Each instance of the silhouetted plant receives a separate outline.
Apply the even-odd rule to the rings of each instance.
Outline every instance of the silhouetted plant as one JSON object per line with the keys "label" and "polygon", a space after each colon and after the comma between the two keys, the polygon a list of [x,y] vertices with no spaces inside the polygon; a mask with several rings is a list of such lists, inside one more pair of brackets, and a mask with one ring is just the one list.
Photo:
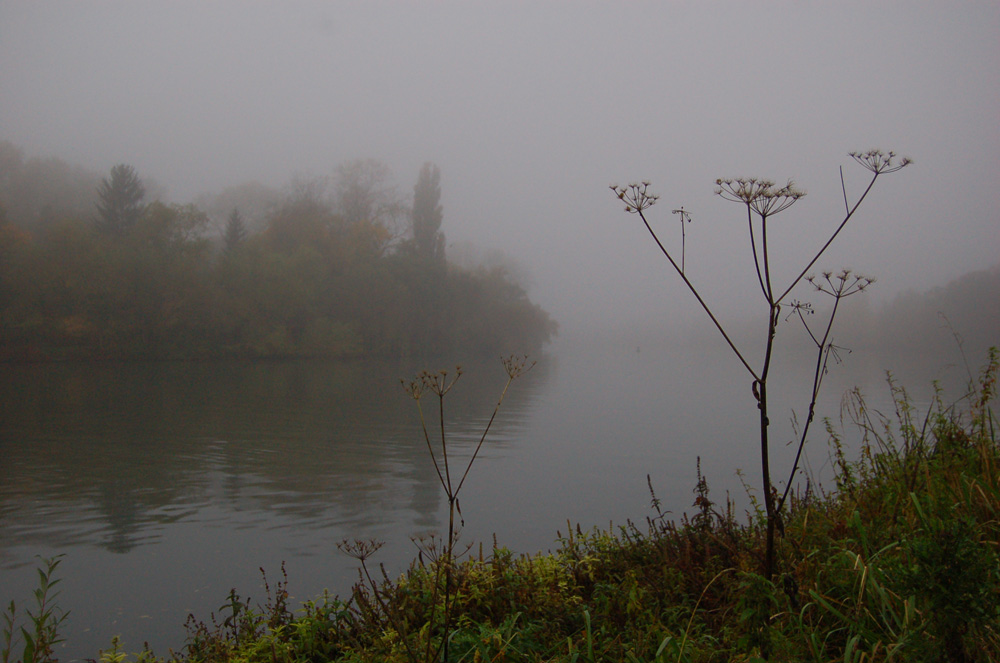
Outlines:
{"label": "silhouetted plant", "polygon": [[383,587],[393,587],[388,578],[383,564],[378,565],[382,575],[382,581],[375,580],[366,561],[376,552],[383,547],[384,542],[373,539],[364,540],[356,539],[343,541],[337,544],[338,549],[357,560],[361,566],[359,572],[362,580],[353,587],[352,597],[358,614],[368,625],[379,625],[381,631],[388,626],[395,630],[407,653],[408,658],[414,662],[421,660],[408,637],[408,629],[397,606],[391,605],[391,598],[386,596]]}
{"label": "silhouetted plant", "polygon": [[829,362],[831,357],[839,364],[841,360],[840,352],[847,350],[832,343],[830,338],[833,325],[841,300],[846,297],[865,291],[876,279],[853,273],[845,268],[835,275],[830,272],[824,272],[820,278],[810,276],[805,279],[813,285],[816,291],[834,297],[834,303],[821,336],[817,337],[810,326],[806,316],[815,315],[815,310],[810,303],[792,300],[790,304],[792,311],[789,316],[795,315],[800,319],[817,351],[810,401],[808,407],[807,416],[800,434],[796,454],[785,489],[776,506],[776,511],[780,514],[793,486],[791,479],[797,470],[808,434],[809,429],[815,417],[815,406],[824,376],[828,373]]}
{"label": "silhouetted plant", "polygon": [[[453,568],[457,557],[455,550],[461,529],[456,526],[456,515],[461,515],[459,494],[483,445],[512,382],[532,368],[535,362],[529,364],[526,357],[512,355],[502,359],[507,378],[492,414],[457,483],[453,481],[445,423],[444,398],[462,376],[462,368],[457,366],[453,378],[444,370],[435,373],[423,372],[410,382],[401,381],[406,391],[417,403],[424,440],[440,483],[446,495],[449,509],[448,534],[441,551],[431,548],[421,550],[436,559],[435,593],[441,581],[440,575],[443,571],[443,606],[442,637],[437,649],[432,651],[432,642],[429,636],[426,645],[425,661],[436,660],[440,651],[444,661],[448,659],[449,633],[451,622]],[[440,453],[436,452],[422,404],[422,397],[428,392],[437,397]],[[432,604],[431,623],[435,621],[436,597]]]}
{"label": "silhouetted plant", "polygon": [[[459,365],[454,371],[422,372],[409,382],[400,380],[404,390],[417,404],[424,440],[435,471],[448,502],[448,530],[446,538],[431,537],[414,537],[421,571],[427,568],[424,563],[428,562],[433,574],[430,581],[429,613],[416,646],[410,641],[412,615],[404,614],[398,596],[387,594],[399,590],[400,586],[391,582],[381,564],[381,579],[374,578],[367,561],[384,543],[374,540],[346,540],[338,544],[338,549],[360,561],[361,582],[354,587],[353,598],[359,615],[366,623],[394,630],[405,649],[407,657],[414,663],[447,660],[450,645],[455,587],[456,561],[472,547],[456,553],[460,532],[461,509],[458,497],[483,446],[511,384],[535,365],[524,357],[512,355],[501,359],[507,378],[493,411],[461,474],[453,471],[454,459],[449,447],[444,404],[445,398],[464,373]],[[434,433],[423,408],[423,398],[429,394],[436,396],[438,431]],[[433,633],[440,627],[440,637],[436,640]],[[423,646],[422,657],[417,648]]]}
{"label": "silhouetted plant", "polygon": [[[764,578],[769,581],[773,577],[775,562],[775,530],[781,526],[780,511],[788,495],[788,487],[779,500],[772,481],[768,432],[769,422],[767,389],[777,327],[781,310],[791,292],[802,280],[853,216],[880,176],[900,170],[912,162],[907,158],[897,159],[895,153],[870,150],[849,155],[872,174],[871,180],[852,207],[849,202],[842,172],[841,181],[845,206],[845,216],[824,244],[811,258],[799,274],[784,285],[776,285],[769,250],[769,221],[807,195],[790,180],[785,185],[777,185],[771,180],[756,178],[717,179],[716,194],[724,199],[745,206],[757,281],[768,308],[767,327],[762,365],[755,369],[737,346],[687,275],[683,261],[679,265],[651,226],[644,213],[660,199],[649,190],[650,182],[611,187],[617,198],[625,203],[625,212],[638,214],[658,247],[699,303],[752,378],[752,391],[759,411],[762,487],[767,523],[767,541],[764,565]],[[791,484],[808,428],[812,420],[815,401],[829,357],[837,351],[830,339],[830,331],[841,299],[864,289],[872,281],[866,277],[856,276],[845,270],[833,279],[831,273],[818,280],[810,280],[817,289],[835,298],[835,305],[823,335],[818,339],[806,325],[811,337],[818,347],[818,356],[808,417],[801,438],[793,471],[787,482]],[[805,322],[805,315],[813,309],[807,304],[792,301],[793,311]]]}
{"label": "silhouetted plant", "polygon": [[680,215],[680,218],[682,234],[681,271],[685,271],[686,241],[686,228],[685,223],[691,223],[691,214],[682,206],[678,209],[673,209],[671,213]]}

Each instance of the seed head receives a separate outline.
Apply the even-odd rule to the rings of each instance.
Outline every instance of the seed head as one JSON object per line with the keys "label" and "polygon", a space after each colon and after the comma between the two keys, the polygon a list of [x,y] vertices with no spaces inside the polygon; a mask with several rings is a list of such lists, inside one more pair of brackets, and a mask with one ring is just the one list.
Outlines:
{"label": "seed head", "polygon": [[449,382],[449,372],[443,369],[435,373],[424,371],[417,375],[415,379],[409,382],[400,380],[404,390],[415,400],[419,401],[424,391],[428,390],[441,398],[451,389],[461,376],[463,372],[461,366],[456,366],[454,375]]}
{"label": "seed head", "polygon": [[797,300],[792,300],[789,305],[791,310],[785,318],[787,320],[796,314],[805,315],[811,315],[816,313],[810,302],[804,302]]}
{"label": "seed head", "polygon": [[907,157],[902,157],[897,161],[895,152],[891,151],[885,153],[877,149],[872,149],[865,152],[852,152],[848,154],[865,168],[876,175],[887,173],[895,172],[913,163],[913,160]]}
{"label": "seed head", "polygon": [[805,191],[797,188],[792,180],[788,180],[786,185],[779,187],[771,180],[750,177],[750,178],[721,179],[716,180],[717,187],[715,193],[726,200],[743,204],[762,217],[774,215],[788,208],[800,198],[806,195]]}
{"label": "seed head", "polygon": [[533,368],[536,363],[535,360],[528,364],[527,359],[527,355],[521,356],[512,355],[500,358],[506,372],[510,379],[515,379]]}
{"label": "seed head", "polygon": [[345,539],[336,544],[337,548],[346,554],[363,562],[374,553],[384,546],[384,542],[374,539],[363,540],[361,539]]}
{"label": "seed head", "polygon": [[640,184],[632,183],[627,186],[612,185],[609,187],[621,201],[625,203],[625,211],[629,213],[640,213],[655,204],[660,196],[647,192],[651,182],[644,181]]}
{"label": "seed head", "polygon": [[829,271],[822,272],[822,279],[811,276],[806,279],[816,290],[838,298],[849,296],[863,291],[875,282],[874,278],[855,273],[851,270],[846,268],[835,274]]}

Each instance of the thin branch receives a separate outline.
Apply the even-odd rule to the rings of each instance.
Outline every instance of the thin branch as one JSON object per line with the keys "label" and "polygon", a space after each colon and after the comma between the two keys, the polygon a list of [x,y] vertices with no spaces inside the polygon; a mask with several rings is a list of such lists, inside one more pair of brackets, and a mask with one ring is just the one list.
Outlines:
{"label": "thin branch", "polygon": [[847,194],[846,190],[846,186],[843,171],[843,166],[840,166],[840,178],[841,180],[843,197],[845,205],[845,214],[850,212]]}
{"label": "thin branch", "polygon": [[761,289],[766,298],[768,298],[768,292],[765,286],[763,277],[761,272],[753,228],[751,206],[747,204],[748,225],[752,251],[756,271]]}
{"label": "thin branch", "polygon": [[850,219],[857,210],[872,188],[879,175],[877,171],[861,196],[855,204],[847,213],[844,219],[826,242],[802,271],[791,283],[785,291],[774,301],[781,302],[809,271],[831,244]]}
{"label": "thin branch", "polygon": [[823,379],[827,372],[829,359],[832,352],[837,360],[836,348],[830,340],[833,325],[842,299],[866,290],[875,280],[861,275],[852,275],[850,271],[845,269],[831,279],[831,273],[827,272],[823,275],[827,285],[818,282],[812,277],[807,278],[818,291],[834,296],[834,305],[821,340],[817,340],[802,315],[802,306],[797,307],[799,316],[818,349],[812,392],[806,420],[800,438],[794,461],[782,496],[777,506],[779,513],[788,497],[800,461],[810,426],[815,416],[815,407]]}
{"label": "thin branch", "polygon": [[509,376],[500,396],[493,412],[472,455],[455,491],[456,497],[463,485],[479,452],[494,421],[507,392],[507,391],[515,376]]}
{"label": "thin branch", "polygon": [[812,393],[807,416],[800,438],[795,458],[786,483],[786,487],[776,507],[776,511],[780,512],[787,499],[793,484],[793,479],[798,467],[810,426],[814,419],[816,404],[823,377],[826,372],[831,347],[827,345],[841,297],[836,297],[833,310],[830,317],[822,341],[818,342],[819,349],[814,376]]}
{"label": "thin branch", "polygon": [[450,474],[445,431],[444,408],[444,393],[438,393],[439,403],[439,415],[441,438],[443,460],[446,483],[445,490],[451,500],[453,494],[451,487],[452,486]]}
{"label": "thin branch", "polygon": [[686,276],[683,271],[677,264],[663,245],[645,217],[643,212],[640,208],[637,212],[657,245],[694,296],[715,325],[738,358],[754,379],[759,380],[757,374],[749,364],[730,338],[711,310],[701,297],[696,289]]}
{"label": "thin branch", "polygon": [[773,298],[773,292],[770,275],[768,250],[767,241],[767,214],[760,214],[762,231],[762,247],[765,273],[766,289],[765,295],[769,304],[775,305]]}
{"label": "thin branch", "polygon": [[426,444],[439,480],[443,488],[447,493],[447,484],[442,473],[431,443],[426,421],[420,400],[417,400],[417,405],[424,437]]}

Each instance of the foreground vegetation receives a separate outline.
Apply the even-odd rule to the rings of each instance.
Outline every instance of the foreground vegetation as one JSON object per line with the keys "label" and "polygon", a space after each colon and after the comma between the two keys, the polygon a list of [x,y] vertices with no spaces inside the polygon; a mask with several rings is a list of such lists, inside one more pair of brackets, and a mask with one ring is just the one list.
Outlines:
{"label": "foreground vegetation", "polygon": [[[345,542],[343,548],[359,559],[362,577],[347,597],[323,596],[296,609],[290,605],[285,580],[265,585],[266,600],[257,603],[232,592],[219,612],[205,621],[190,618],[188,644],[171,658],[192,663],[227,661],[423,661],[427,660],[472,661],[991,661],[1000,658],[1000,450],[991,402],[996,392],[998,354],[993,350],[988,364],[962,400],[949,405],[940,392],[926,413],[917,412],[904,389],[889,379],[895,412],[884,414],[869,408],[859,391],[845,399],[845,424],[861,433],[861,449],[845,450],[842,428],[828,421],[836,487],[827,493],[811,485],[794,495],[779,529],[775,580],[763,577],[767,518],[755,500],[747,518],[737,517],[731,504],[714,504],[705,478],[698,476],[693,515],[670,522],[653,495],[654,517],[642,524],[629,523],[615,531],[569,529],[555,553],[520,557],[495,544],[491,551],[478,550],[448,568],[444,544],[423,542],[423,554],[402,577],[393,580],[378,568],[376,541]],[[48,614],[47,620],[24,631],[26,661],[51,660],[58,615],[43,592],[35,615]],[[149,651],[128,654],[118,639],[100,658],[107,663],[162,660]],[[3,661],[16,660],[17,637],[11,642],[14,606],[8,616]],[[442,618],[450,599],[451,618]]]}

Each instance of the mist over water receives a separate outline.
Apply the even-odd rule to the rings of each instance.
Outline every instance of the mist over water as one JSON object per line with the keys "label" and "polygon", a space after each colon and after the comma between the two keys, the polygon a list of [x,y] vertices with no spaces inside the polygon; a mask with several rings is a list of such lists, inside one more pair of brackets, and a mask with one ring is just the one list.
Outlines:
{"label": "mist over water", "polygon": [[[394,576],[417,554],[410,539],[446,528],[446,504],[422,439],[417,409],[398,382],[416,374],[417,367],[390,362],[314,362],[292,361],[12,365],[1,395],[0,582],[13,597],[29,597],[36,557],[64,554],[61,606],[72,611],[60,659],[92,657],[118,633],[133,650],[146,639],[160,654],[182,645],[187,614],[206,620],[232,588],[263,602],[260,566],[274,585],[284,561],[295,602],[347,590],[356,578],[356,562],[335,549],[344,538],[375,538],[387,542],[377,556]],[[630,336],[568,336],[512,387],[461,495],[463,540],[490,551],[493,541],[516,552],[532,553],[555,548],[568,526],[609,527],[654,516],[646,475],[671,518],[692,510],[698,463],[718,504],[730,494],[740,514],[750,504],[735,470],[742,469],[750,489],[757,490],[756,410],[741,365],[711,343],[664,342],[637,345]],[[506,376],[498,362],[470,365],[445,401],[453,468],[472,450],[488,420]],[[837,419],[843,391],[858,384],[883,411],[890,412],[880,357],[857,352],[831,371],[817,411]],[[811,377],[801,355],[783,358],[775,367],[774,457],[777,468],[791,463],[789,407],[804,408],[802,380]],[[924,363],[908,361],[899,375],[919,405],[930,397],[932,377],[956,395],[967,377],[952,355]],[[805,468],[815,478],[831,477],[825,435],[818,426],[810,437]]]}
{"label": "mist over water", "polygon": [[531,297],[568,328],[621,319],[644,322],[698,316],[686,309],[683,288],[662,277],[660,257],[607,189],[609,184],[648,180],[663,198],[653,216],[672,244],[680,239],[673,208],[690,210],[687,263],[695,281],[727,306],[740,306],[750,282],[733,275],[747,273],[745,228],[739,210],[712,195],[716,178],[750,176],[794,181],[809,194],[775,226],[776,256],[798,266],[802,251],[819,246],[844,209],[838,168],[843,166],[850,199],[859,195],[865,183],[846,153],[878,147],[915,158],[915,167],[881,182],[819,269],[851,268],[880,278],[876,302],[912,288],[920,292],[996,262],[998,201],[993,188],[1000,138],[994,118],[1000,115],[1000,53],[995,47],[1000,11],[994,3],[973,3],[958,10],[943,3],[843,2],[834,4],[656,3],[520,3],[298,2],[249,6],[239,2],[70,5],[46,1],[0,3],[0,137],[43,159],[56,157],[104,176],[115,163],[130,163],[166,201],[185,203],[251,182],[282,190],[297,178],[328,177],[345,161],[372,158],[388,165],[401,192],[409,192],[425,160],[440,165],[445,235],[450,246],[469,243],[506,252],[531,278]]}
{"label": "mist over water", "polygon": [[[465,539],[528,553],[551,548],[567,526],[606,526],[653,516],[646,475],[672,518],[691,508],[698,464],[719,504],[729,495],[740,512],[750,503],[736,469],[758,490],[757,416],[749,379],[633,215],[626,215],[607,186],[648,179],[661,199],[649,219],[673,252],[681,241],[678,207],[693,215],[685,230],[685,273],[744,345],[753,349],[760,330],[741,321],[761,306],[743,211],[712,193],[719,177],[793,178],[809,195],[774,221],[771,248],[776,281],[794,277],[842,218],[845,197],[855,201],[869,180],[846,153],[877,147],[916,159],[906,171],[881,179],[816,270],[849,268],[879,278],[869,298],[853,299],[840,321],[852,353],[827,376],[817,416],[838,419],[843,392],[858,384],[878,408],[892,414],[883,378],[889,369],[921,407],[929,404],[935,379],[957,399],[970,376],[951,331],[968,337],[968,369],[977,370],[986,346],[1000,344],[996,269],[1000,204],[995,188],[1000,142],[1000,3],[899,3],[692,3],[218,2],[74,3],[0,1],[0,208],[0,249],[41,246],[48,230],[90,228],[99,181],[118,163],[136,167],[151,200],[196,206],[211,222],[200,239],[220,243],[227,215],[239,205],[252,232],[298,187],[328,187],[341,164],[370,159],[392,176],[384,182],[405,202],[425,161],[440,166],[445,248],[452,265],[502,267],[561,327],[534,369],[514,385],[461,496]],[[295,601],[347,590],[356,577],[355,562],[335,550],[342,538],[382,538],[379,561],[398,574],[417,552],[409,537],[441,530],[447,508],[420,432],[419,417],[398,382],[454,363],[300,361],[4,364],[0,396],[0,600],[31,596],[36,556],[64,554],[61,605],[71,611],[61,660],[92,657],[118,632],[132,652],[146,639],[159,654],[182,645],[187,613],[205,620],[232,588],[263,601],[259,566],[275,581],[285,561]],[[775,476],[790,464],[793,410],[801,422],[813,357],[806,343],[780,352],[771,383]],[[469,450],[479,438],[505,377],[499,363],[469,366],[446,406],[455,449]],[[825,436],[818,423],[810,436],[805,471],[821,482],[831,475]],[[65,284],[47,280],[70,260],[59,258],[26,273],[58,299]],[[991,277],[951,291],[946,283],[991,269]],[[367,313],[363,276],[348,292]],[[72,311],[49,320],[54,329],[80,322]],[[934,318],[939,310],[952,315],[953,331]],[[20,149],[23,181],[10,178]]]}

